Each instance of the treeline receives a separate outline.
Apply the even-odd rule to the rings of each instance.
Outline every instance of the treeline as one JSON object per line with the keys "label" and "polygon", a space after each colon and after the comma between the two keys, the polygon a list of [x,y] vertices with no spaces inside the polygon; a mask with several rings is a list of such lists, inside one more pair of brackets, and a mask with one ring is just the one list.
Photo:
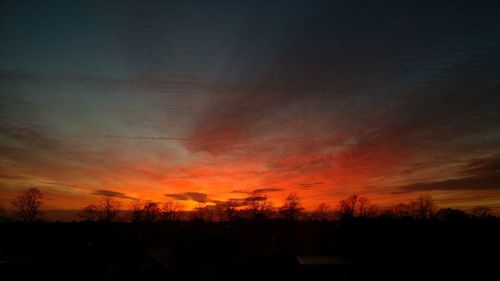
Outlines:
{"label": "treeline", "polygon": [[[127,206],[123,206],[121,202],[112,197],[103,197],[94,204],[90,204],[80,211],[78,215],[79,220],[93,222],[101,221],[106,222],[124,221],[137,222],[179,221],[184,220],[207,221],[225,221],[248,220],[277,219],[290,221],[303,220],[325,221],[344,220],[359,218],[374,219],[378,218],[449,221],[471,219],[479,219],[483,220],[496,218],[490,209],[484,206],[478,206],[467,211],[453,208],[438,208],[431,196],[421,196],[408,203],[402,203],[383,207],[371,203],[368,197],[353,195],[341,200],[336,205],[320,204],[314,211],[305,211],[296,193],[290,193],[282,206],[274,207],[272,202],[268,198],[264,190],[253,190],[246,198],[229,200],[210,205],[200,204],[191,211],[185,211],[183,205],[174,201],[158,202],[134,200]],[[40,221],[42,217],[41,208],[43,196],[35,187],[20,194],[10,202],[16,211],[10,216],[4,209],[0,207],[0,221],[16,220],[26,222]]]}

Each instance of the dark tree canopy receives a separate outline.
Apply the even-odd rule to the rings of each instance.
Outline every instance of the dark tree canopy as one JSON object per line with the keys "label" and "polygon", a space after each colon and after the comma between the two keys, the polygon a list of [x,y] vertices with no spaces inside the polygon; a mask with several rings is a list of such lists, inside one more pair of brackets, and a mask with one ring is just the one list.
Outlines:
{"label": "dark tree canopy", "polygon": [[271,203],[263,190],[253,190],[245,200],[247,205],[247,209],[252,217],[253,218],[262,218],[269,217],[272,212],[272,207]]}
{"label": "dark tree canopy", "polygon": [[86,206],[79,214],[80,219],[87,221],[91,221],[93,222],[97,221],[100,216],[100,211],[98,207],[94,204],[89,204],[91,205]]}
{"label": "dark tree canopy", "polygon": [[14,198],[11,203],[15,207],[17,212],[16,214],[22,221],[27,222],[33,222],[40,219],[41,213],[39,209],[42,203],[43,195],[39,190],[35,188],[31,188]]}
{"label": "dark tree canopy", "polygon": [[296,193],[290,193],[287,197],[284,204],[280,209],[279,212],[282,217],[283,218],[287,220],[297,220],[299,217],[303,209],[300,204],[300,200]]}
{"label": "dark tree canopy", "polygon": [[115,221],[117,217],[120,210],[121,204],[121,202],[116,200],[109,196],[105,196],[107,197],[102,198],[99,203],[100,214],[100,218],[102,221],[109,222]]}

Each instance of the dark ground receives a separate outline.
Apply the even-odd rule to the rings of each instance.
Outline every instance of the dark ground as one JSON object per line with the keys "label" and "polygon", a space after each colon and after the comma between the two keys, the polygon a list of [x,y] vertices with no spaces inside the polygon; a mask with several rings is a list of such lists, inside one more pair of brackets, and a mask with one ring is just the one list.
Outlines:
{"label": "dark ground", "polygon": [[355,262],[356,280],[499,280],[500,256],[500,219],[450,221],[446,222],[405,220],[359,219],[338,222],[290,222],[275,220],[251,221],[240,221],[229,223],[191,222],[165,222],[136,224],[128,223],[91,223],[87,222],[26,224],[12,222],[0,224],[0,280],[304,280],[295,256],[333,256],[345,258]]}

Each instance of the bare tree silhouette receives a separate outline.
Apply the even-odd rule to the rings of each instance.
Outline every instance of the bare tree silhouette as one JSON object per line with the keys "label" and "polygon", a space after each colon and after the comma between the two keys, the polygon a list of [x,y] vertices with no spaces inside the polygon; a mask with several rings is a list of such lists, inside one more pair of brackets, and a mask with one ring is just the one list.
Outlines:
{"label": "bare tree silhouette", "polygon": [[213,220],[213,215],[214,213],[212,209],[207,206],[202,205],[204,204],[198,204],[194,209],[192,215],[192,219],[198,221],[209,221]]}
{"label": "bare tree silhouette", "polygon": [[168,201],[163,204],[161,212],[162,212],[162,219],[164,220],[171,221],[175,221],[179,220],[182,213],[183,206],[180,204],[172,201]]}
{"label": "bare tree silhouette", "polygon": [[240,205],[238,201],[233,199],[230,199],[222,204],[224,215],[225,213],[225,218],[229,221],[234,221],[237,217],[238,212],[237,207]]}
{"label": "bare tree silhouette", "polygon": [[393,217],[401,219],[402,218],[408,218],[412,216],[412,212],[411,208],[408,204],[400,203],[391,207],[390,211],[390,215],[394,216]]}
{"label": "bare tree silhouette", "polygon": [[354,214],[358,217],[371,218],[375,217],[379,214],[379,210],[378,206],[374,205],[370,201],[367,197],[360,196],[358,199],[356,214]]}
{"label": "bare tree silhouette", "polygon": [[263,190],[253,190],[245,200],[247,204],[247,209],[251,215],[253,219],[260,218],[265,218],[271,216],[272,212],[272,205],[269,201]]}
{"label": "bare tree silhouette", "polygon": [[0,222],[2,221],[6,221],[7,219],[7,213],[4,208],[0,205]]}
{"label": "bare tree silhouette", "polygon": [[358,201],[358,197],[357,195],[353,195],[345,199],[339,201],[338,213],[341,218],[350,218],[354,217],[356,209],[356,205]]}
{"label": "bare tree silhouette", "polygon": [[358,196],[354,195],[342,200],[340,200],[339,205],[339,214],[341,218],[350,218],[354,217],[357,200]]}
{"label": "bare tree silhouette", "polygon": [[480,219],[485,219],[493,216],[492,215],[491,209],[485,206],[476,206],[470,212],[473,217]]}
{"label": "bare tree silhouette", "polygon": [[144,216],[143,211],[143,204],[142,202],[138,200],[135,200],[131,202],[130,207],[130,221],[134,222],[138,222],[142,221]]}
{"label": "bare tree silhouette", "polygon": [[438,210],[437,211],[433,216],[434,219],[444,221],[459,221],[467,219],[467,214],[463,211],[458,209],[450,208],[442,208]]}
{"label": "bare tree silhouette", "polygon": [[160,209],[157,203],[151,202],[149,201],[145,203],[142,209],[143,211],[144,221],[149,222],[153,222],[157,220],[161,214]]}
{"label": "bare tree silhouette", "polygon": [[227,221],[224,209],[223,203],[218,203],[213,206],[212,207],[214,211],[216,219],[216,221]]}
{"label": "bare tree silhouette", "polygon": [[359,217],[371,217],[376,216],[377,212],[377,206],[369,204],[369,199],[366,197],[355,195],[353,195],[345,199],[339,201],[338,212],[339,217],[344,219],[348,218]]}
{"label": "bare tree silhouette", "polygon": [[356,215],[360,217],[367,217],[369,212],[369,202],[368,198],[359,196],[357,200],[357,213]]}
{"label": "bare tree silhouette", "polygon": [[287,220],[293,221],[298,219],[303,209],[300,204],[300,200],[296,193],[290,193],[287,197],[283,206],[279,209],[279,213],[281,217]]}
{"label": "bare tree silhouette", "polygon": [[267,197],[265,197],[263,191],[259,190],[253,190],[246,199],[246,201],[248,205],[248,209],[254,218],[255,217],[256,217],[260,210],[261,206],[261,201],[263,201],[267,200]]}
{"label": "bare tree silhouette", "polygon": [[97,221],[100,215],[100,211],[98,207],[94,204],[89,204],[91,205],[86,206],[78,215],[80,219],[93,222]]}
{"label": "bare tree silhouette", "polygon": [[107,197],[102,198],[99,203],[100,215],[100,219],[103,221],[107,222],[111,222],[115,220],[120,210],[121,204],[121,202],[116,200],[109,196],[105,196]]}
{"label": "bare tree silhouette", "polygon": [[325,203],[321,203],[316,209],[312,214],[312,218],[315,220],[322,221],[326,221],[330,219],[330,207],[329,205]]}
{"label": "bare tree silhouette", "polygon": [[416,201],[411,201],[410,206],[413,212],[415,218],[423,220],[426,220],[431,219],[436,209],[436,206],[433,200],[430,196],[426,195],[422,196],[419,196]]}
{"label": "bare tree silhouette", "polygon": [[31,188],[14,198],[11,203],[17,210],[16,214],[19,218],[25,222],[33,222],[41,218],[40,217],[41,213],[39,209],[42,203],[43,194],[39,190],[35,188]]}

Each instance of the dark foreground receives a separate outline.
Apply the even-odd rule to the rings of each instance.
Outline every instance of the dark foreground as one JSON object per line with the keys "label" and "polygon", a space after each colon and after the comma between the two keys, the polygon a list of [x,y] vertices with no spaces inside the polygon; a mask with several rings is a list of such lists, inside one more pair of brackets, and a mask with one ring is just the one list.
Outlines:
{"label": "dark foreground", "polygon": [[241,221],[229,223],[171,222],[135,224],[129,223],[42,223],[36,224],[0,223],[0,280],[7,280],[498,280],[500,263],[500,224],[498,219],[433,222],[376,219],[378,220],[355,220],[336,222],[290,222],[274,220],[262,221]]}

